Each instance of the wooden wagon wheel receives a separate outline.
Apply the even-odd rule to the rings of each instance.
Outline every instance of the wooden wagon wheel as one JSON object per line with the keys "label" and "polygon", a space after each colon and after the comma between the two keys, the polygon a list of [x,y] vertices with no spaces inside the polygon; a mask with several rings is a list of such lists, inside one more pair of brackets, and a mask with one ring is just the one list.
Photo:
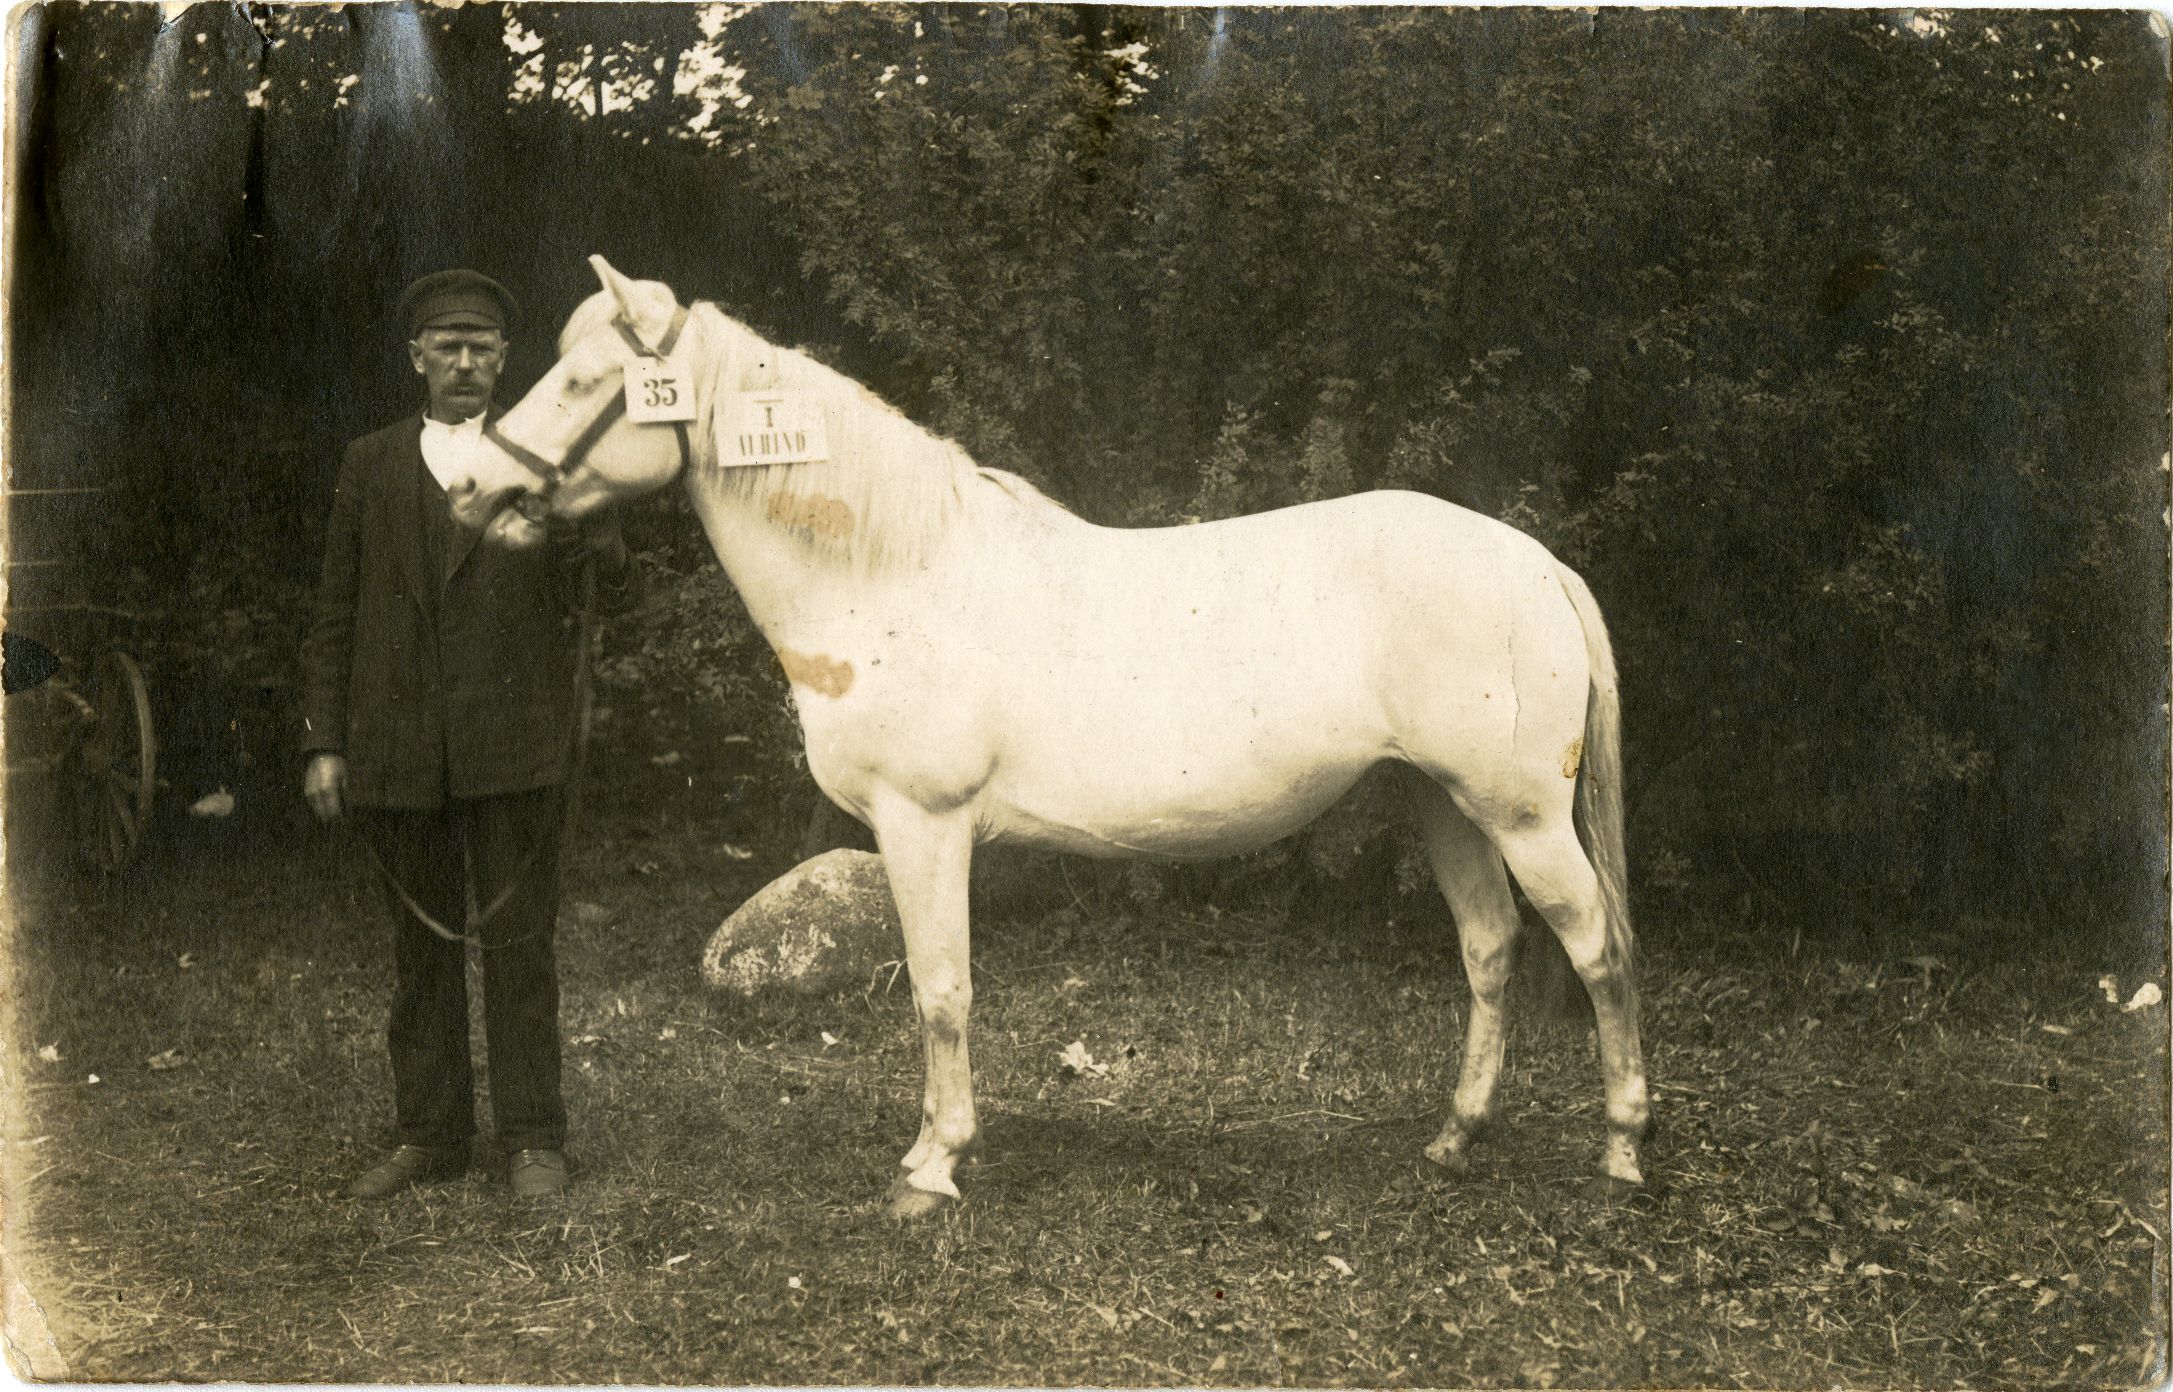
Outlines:
{"label": "wooden wagon wheel", "polygon": [[123,652],[110,651],[99,657],[92,672],[91,715],[78,751],[77,827],[81,848],[88,861],[102,872],[111,872],[123,863],[139,841],[152,808],[156,785],[156,744],[147,682],[137,664]]}

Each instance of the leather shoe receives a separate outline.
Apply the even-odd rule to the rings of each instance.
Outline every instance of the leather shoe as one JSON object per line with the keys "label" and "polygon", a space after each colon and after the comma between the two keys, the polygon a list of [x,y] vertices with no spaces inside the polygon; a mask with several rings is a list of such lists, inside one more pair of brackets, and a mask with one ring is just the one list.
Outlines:
{"label": "leather shoe", "polygon": [[514,1196],[523,1199],[543,1198],[553,1196],[563,1191],[568,1183],[568,1165],[563,1152],[551,1149],[524,1149],[513,1152],[509,1159],[508,1182]]}
{"label": "leather shoe", "polygon": [[469,1158],[466,1148],[439,1149],[415,1145],[400,1145],[385,1159],[353,1181],[346,1191],[350,1197],[367,1200],[384,1199],[416,1183],[456,1178],[467,1171]]}

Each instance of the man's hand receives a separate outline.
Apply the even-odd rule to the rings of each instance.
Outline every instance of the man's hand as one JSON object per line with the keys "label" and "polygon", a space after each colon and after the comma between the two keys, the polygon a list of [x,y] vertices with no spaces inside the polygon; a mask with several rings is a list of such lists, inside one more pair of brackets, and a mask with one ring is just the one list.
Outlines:
{"label": "man's hand", "polygon": [[338,819],[342,814],[347,765],[342,754],[320,753],[311,757],[306,769],[303,790],[307,801],[320,820],[328,822]]}

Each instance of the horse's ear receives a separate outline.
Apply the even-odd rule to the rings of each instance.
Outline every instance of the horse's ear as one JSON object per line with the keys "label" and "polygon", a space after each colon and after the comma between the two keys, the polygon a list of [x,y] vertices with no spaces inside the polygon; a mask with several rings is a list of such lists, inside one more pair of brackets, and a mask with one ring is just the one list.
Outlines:
{"label": "horse's ear", "polygon": [[605,289],[610,291],[624,313],[631,318],[638,313],[630,298],[633,283],[612,267],[602,255],[596,254],[588,258]]}

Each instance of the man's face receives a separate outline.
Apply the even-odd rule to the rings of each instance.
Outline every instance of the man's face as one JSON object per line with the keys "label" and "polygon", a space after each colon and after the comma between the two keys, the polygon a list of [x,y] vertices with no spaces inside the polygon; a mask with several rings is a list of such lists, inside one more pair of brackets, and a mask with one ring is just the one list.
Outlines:
{"label": "man's face", "polygon": [[429,415],[441,421],[454,424],[486,410],[504,362],[506,340],[497,329],[453,327],[424,329],[409,345],[414,368],[425,377],[429,396]]}

